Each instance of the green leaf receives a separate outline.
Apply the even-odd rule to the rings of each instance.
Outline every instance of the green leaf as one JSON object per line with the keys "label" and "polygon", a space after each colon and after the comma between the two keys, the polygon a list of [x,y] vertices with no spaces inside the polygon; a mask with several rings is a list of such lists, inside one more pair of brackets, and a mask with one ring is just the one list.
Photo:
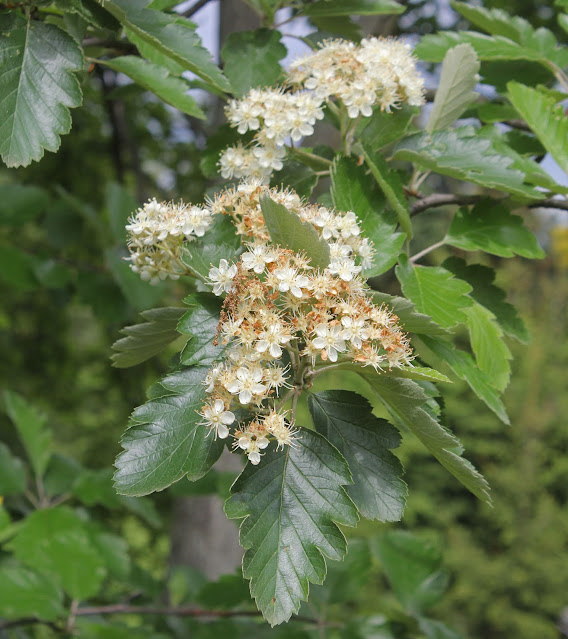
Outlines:
{"label": "green leaf", "polygon": [[221,356],[227,346],[220,344],[213,344],[220,318],[221,300],[217,297],[209,293],[197,293],[187,297],[184,302],[192,308],[187,311],[179,321],[177,329],[180,333],[190,335],[190,339],[182,352],[180,360],[182,364],[188,366],[197,364],[210,366]]}
{"label": "green leaf", "polygon": [[221,259],[226,259],[230,262],[236,260],[239,250],[227,244],[214,242],[214,238],[210,238],[208,234],[203,240],[193,241],[187,245],[185,249],[186,255],[184,255],[183,260],[191,269],[206,279],[212,266],[218,266]]}
{"label": "green leaf", "polygon": [[462,309],[472,306],[473,301],[468,295],[472,289],[470,285],[465,282],[455,278],[449,271],[440,267],[413,266],[405,255],[401,255],[399,264],[396,268],[396,273],[404,293],[416,306],[419,311],[428,315],[436,322],[446,328],[450,328],[459,323],[465,323],[467,318]]}
{"label": "green leaf", "polygon": [[274,201],[269,196],[265,195],[260,198],[260,202],[264,220],[273,242],[281,247],[305,253],[310,260],[312,266],[323,269],[329,265],[330,259],[329,245],[320,238],[315,228],[307,222],[302,222],[298,215],[290,211],[284,206]]}
{"label": "green leaf", "polygon": [[349,158],[336,158],[332,167],[331,176],[332,183],[331,190],[334,206],[340,211],[354,211],[361,223],[361,227],[365,236],[371,240],[377,252],[374,258],[372,267],[365,271],[365,277],[371,277],[376,276],[390,269],[396,262],[405,239],[405,234],[395,232],[396,224],[385,212],[385,200],[374,184],[367,177],[364,167],[357,166],[356,160]]}
{"label": "green leaf", "polygon": [[476,303],[466,310],[468,318],[467,323],[472,347],[478,366],[488,377],[492,385],[502,392],[507,387],[510,377],[510,367],[509,360],[513,357],[503,340],[503,332],[492,312],[480,304]]}
{"label": "green leaf", "polygon": [[404,12],[405,7],[393,0],[317,0],[315,2],[302,6],[302,14],[312,17],[327,16],[372,15],[399,14]]}
{"label": "green leaf", "polygon": [[35,273],[35,269],[37,262],[33,257],[25,253],[10,245],[0,244],[0,280],[4,282],[11,287],[23,291],[32,291],[38,288],[38,279]]}
{"label": "green leaf", "polygon": [[545,253],[540,247],[534,235],[524,226],[522,218],[513,214],[503,205],[487,201],[478,203],[472,210],[465,208],[460,209],[454,217],[445,240],[446,243],[466,251],[475,251],[480,250],[502,257],[512,257],[516,255],[532,259],[545,257]]}
{"label": "green leaf", "polygon": [[368,123],[361,132],[357,134],[357,138],[366,140],[369,149],[376,151],[398,140],[406,134],[412,120],[419,112],[418,107],[412,107],[405,104],[390,113],[379,110],[374,111]]}
{"label": "green leaf", "polygon": [[26,467],[22,460],[12,454],[9,448],[4,444],[0,442],[0,496],[6,496],[25,492],[26,484]]}
{"label": "green leaf", "polygon": [[271,180],[271,186],[291,187],[300,197],[308,199],[318,182],[318,176],[312,168],[296,161],[287,161],[282,170],[274,174]]}
{"label": "green leaf", "polygon": [[7,29],[5,23],[10,18],[4,14],[0,19],[0,64],[2,71],[0,78],[0,111],[2,115],[0,126],[0,155],[8,167],[26,166],[42,158],[45,150],[56,151],[60,145],[60,135],[68,133],[71,127],[70,108],[79,106],[83,100],[79,83],[73,73],[81,69],[83,64],[82,52],[73,38],[53,24],[17,18]]}
{"label": "green leaf", "polygon": [[184,308],[170,307],[154,309],[142,312],[141,316],[145,321],[143,323],[125,327],[120,332],[126,336],[116,341],[112,346],[114,352],[111,358],[114,367],[125,368],[137,365],[160,353],[169,344],[180,337],[177,327],[179,321],[186,312]]}
{"label": "green leaf", "polygon": [[221,56],[224,62],[224,71],[231,84],[235,96],[240,97],[247,93],[251,88],[262,87],[268,87],[276,84],[281,80],[282,68],[279,61],[287,56],[287,49],[281,42],[281,33],[276,30],[263,28],[253,31],[239,31],[229,35],[221,51]]}
{"label": "green leaf", "polygon": [[231,90],[230,84],[218,67],[213,61],[209,52],[203,47],[199,38],[195,32],[193,23],[177,16],[146,8],[146,0],[105,0],[104,8],[108,11],[126,27],[161,53],[169,57],[184,69],[193,72],[217,89],[228,92]]}
{"label": "green leaf", "polygon": [[384,304],[388,305],[397,316],[399,320],[399,324],[403,327],[405,331],[413,333],[434,334],[444,334],[449,333],[447,329],[434,322],[429,316],[418,312],[414,304],[409,300],[403,297],[393,296],[380,292],[373,292],[373,302],[378,305]]}
{"label": "green leaf", "polygon": [[431,112],[425,129],[430,133],[436,130],[447,128],[461,116],[467,108],[479,95],[473,90],[479,81],[478,75],[480,67],[479,61],[473,48],[468,44],[462,44],[448,50],[443,61],[440,80]]}
{"label": "green leaf", "polygon": [[519,316],[514,306],[505,301],[506,296],[505,292],[494,284],[495,271],[489,267],[477,264],[467,265],[463,259],[452,257],[445,260],[441,266],[450,271],[457,277],[469,283],[473,288],[470,294],[473,299],[488,309],[495,316],[501,327],[506,333],[524,343],[529,343],[529,334],[523,321]]}
{"label": "green leaf", "polygon": [[439,549],[430,542],[408,532],[392,530],[382,534],[374,539],[372,548],[377,556],[397,598],[405,609],[412,614],[418,614],[440,601],[448,586],[448,575],[441,571],[442,561],[442,555]]}
{"label": "green leaf", "polygon": [[92,530],[90,537],[92,543],[104,562],[105,567],[109,575],[118,580],[125,581],[128,577],[131,570],[131,564],[128,552],[128,545],[122,537],[105,531],[103,528],[99,530]]}
{"label": "green leaf", "polygon": [[136,56],[122,56],[103,61],[107,67],[126,75],[142,87],[152,92],[158,97],[168,104],[191,116],[201,119],[205,119],[205,114],[198,105],[194,98],[187,94],[189,88],[185,80],[174,76],[170,75],[167,69],[142,59]]}
{"label": "green leaf", "polygon": [[224,445],[222,440],[215,440],[208,427],[200,424],[201,419],[197,412],[205,402],[205,390],[203,383],[208,372],[208,366],[186,368],[166,376],[160,383],[164,390],[164,394],[149,401],[135,410],[132,415],[130,428],[125,432],[122,441],[124,450],[116,459],[115,487],[121,495],[139,496],[162,490],[186,475],[193,481],[205,475],[221,454]]}
{"label": "green leaf", "polygon": [[315,33],[309,34],[306,39],[313,43],[322,41],[333,35],[333,36],[338,37],[355,42],[360,42],[362,36],[360,26],[353,21],[349,16],[310,16],[310,22],[319,30]]}
{"label": "green leaf", "polygon": [[108,29],[114,31],[120,27],[119,23],[94,0],[56,0],[55,5],[63,11],[66,18],[69,14],[78,16],[86,23],[92,25],[98,29]]}
{"label": "green leaf", "polygon": [[397,215],[399,223],[402,229],[407,235],[409,239],[412,238],[412,226],[410,218],[409,207],[408,202],[405,196],[400,178],[397,172],[389,168],[384,158],[380,153],[375,151],[366,140],[362,140],[361,145],[361,149],[366,162],[374,178],[384,194],[392,209]]}
{"label": "green leaf", "polygon": [[6,412],[16,427],[19,436],[25,448],[36,477],[41,477],[45,471],[51,455],[52,434],[46,427],[47,417],[41,413],[19,395],[7,389],[4,393],[4,399]]}
{"label": "green leaf", "polygon": [[72,510],[64,505],[53,508],[35,511],[26,518],[15,537],[9,542],[8,547],[17,559],[37,571],[57,580],[71,598],[81,600],[92,596],[97,593],[106,574],[103,560],[91,542],[86,523]]}
{"label": "green leaf", "polygon": [[400,446],[400,436],[397,430],[385,420],[375,417],[372,413],[372,407],[365,398],[351,391],[327,391],[308,395],[308,405],[316,430],[338,449],[348,463],[353,479],[353,485],[347,486],[346,491],[364,517],[381,521],[397,521],[401,519],[405,507],[407,492],[406,483],[401,479],[403,471],[401,463],[389,450]]}
{"label": "green leaf", "polygon": [[568,119],[564,113],[564,108],[554,97],[537,90],[515,82],[509,82],[507,86],[509,99],[515,108],[564,171],[568,173]]}
{"label": "green leaf", "polygon": [[428,397],[416,382],[367,372],[363,369],[359,374],[364,378],[387,408],[395,420],[413,433],[450,473],[454,475],[463,485],[481,500],[490,505],[489,488],[485,480],[468,461],[455,453],[456,449],[460,450],[460,444],[453,434],[437,422],[429,413],[424,410]]}
{"label": "green leaf", "polygon": [[511,168],[514,159],[498,153],[492,147],[491,141],[476,134],[472,127],[462,127],[457,129],[429,133],[417,133],[401,141],[395,149],[393,158],[414,162],[425,169],[479,185],[485,188],[493,188],[525,197],[538,199],[543,197],[542,193],[523,183],[525,177],[524,172]]}
{"label": "green leaf", "polygon": [[302,429],[296,445],[281,452],[270,449],[257,467],[249,463],[232,487],[232,495],[226,503],[225,510],[229,518],[245,518],[240,528],[240,542],[246,550],[243,562],[243,575],[251,581],[251,592],[265,618],[273,625],[287,621],[308,597],[309,583],[322,584],[326,573],[325,556],[339,561],[346,553],[346,540],[336,524],[354,526],[358,519],[357,510],[342,486],[351,483],[351,476],[347,464],[342,456],[324,437],[310,430]]}
{"label": "green leaf", "polygon": [[54,620],[64,615],[65,611],[63,607],[63,595],[59,588],[48,578],[19,564],[11,564],[9,565],[0,565],[0,617],[8,619],[20,619],[32,616],[44,620]]}
{"label": "green leaf", "polygon": [[34,186],[26,186],[15,183],[6,183],[0,185],[0,224],[19,227],[42,214],[45,210],[49,202],[49,195],[45,190]]}
{"label": "green leaf", "polygon": [[486,374],[480,370],[473,358],[470,354],[455,348],[450,342],[436,337],[421,335],[420,340],[441,362],[445,362],[459,378],[464,380],[481,400],[506,424],[510,423],[506,410],[500,398],[500,394],[491,384]]}
{"label": "green leaf", "polygon": [[387,373],[391,376],[408,379],[411,379],[423,381],[452,383],[451,380],[444,374],[436,370],[427,367],[423,367],[411,366],[413,367],[401,368],[393,368]]}

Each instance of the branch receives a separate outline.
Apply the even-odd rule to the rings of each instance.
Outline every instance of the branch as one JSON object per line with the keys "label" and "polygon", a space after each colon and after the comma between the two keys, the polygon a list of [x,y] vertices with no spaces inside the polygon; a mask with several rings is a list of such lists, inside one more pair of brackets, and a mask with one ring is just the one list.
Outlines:
{"label": "branch", "polygon": [[[428,209],[454,204],[461,205],[467,205],[474,204],[487,196],[479,195],[462,195],[435,193],[420,199],[411,205],[410,210],[410,216],[416,215]],[[552,198],[548,198],[527,205],[527,208],[551,208],[568,211],[568,201]]]}
{"label": "branch", "polygon": [[197,2],[185,11],[180,14],[187,18],[191,17],[208,4],[210,0],[198,0]]}

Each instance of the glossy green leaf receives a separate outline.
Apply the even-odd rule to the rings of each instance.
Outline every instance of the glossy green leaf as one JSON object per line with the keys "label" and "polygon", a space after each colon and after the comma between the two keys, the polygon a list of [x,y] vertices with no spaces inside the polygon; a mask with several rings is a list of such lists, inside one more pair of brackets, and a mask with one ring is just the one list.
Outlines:
{"label": "glossy green leaf", "polygon": [[396,224],[395,219],[385,211],[385,199],[374,184],[369,180],[364,167],[358,166],[355,160],[351,158],[336,158],[332,167],[331,174],[332,185],[331,190],[334,206],[341,211],[353,211],[358,217],[364,236],[371,240],[376,250],[376,254],[373,259],[373,266],[365,271],[365,277],[372,277],[380,274],[391,268],[396,262],[405,239],[405,234],[395,232]]}
{"label": "glossy green leaf", "polygon": [[359,374],[364,378],[398,423],[413,433],[448,471],[452,474],[469,490],[481,500],[487,503],[491,503],[488,484],[485,480],[468,461],[454,452],[461,449],[459,442],[452,433],[436,421],[425,409],[428,397],[420,386],[412,380],[402,379],[370,373],[363,369]]}
{"label": "glossy green leaf", "polygon": [[36,476],[41,477],[45,471],[51,455],[52,433],[46,427],[47,417],[39,411],[22,397],[14,392],[6,390],[3,394],[6,412],[14,424],[25,449],[30,462]]}
{"label": "glossy green leaf", "polygon": [[282,70],[280,62],[287,54],[287,49],[281,42],[281,34],[276,30],[263,28],[253,31],[240,31],[232,33],[228,36],[221,52],[221,56],[224,62],[224,72],[231,84],[233,90],[233,94],[240,97],[247,93],[252,88],[273,86],[281,80]]}
{"label": "glossy green leaf", "polygon": [[36,218],[44,212],[49,202],[49,196],[47,191],[38,187],[23,185],[15,183],[0,184],[0,225],[6,225],[18,227],[23,225],[29,221]]}
{"label": "glossy green leaf", "polygon": [[55,5],[64,12],[66,18],[69,15],[79,16],[82,20],[98,29],[106,29],[114,31],[118,29],[120,25],[104,8],[94,0],[56,0]]}
{"label": "glossy green leaf", "polygon": [[151,92],[168,104],[191,116],[201,119],[205,119],[205,114],[194,99],[187,92],[189,88],[184,79],[170,75],[167,69],[146,61],[136,56],[121,56],[104,61],[105,65],[118,72],[125,74],[138,84]]}
{"label": "glossy green leaf", "polygon": [[389,370],[388,374],[394,377],[417,380],[422,381],[451,383],[451,380],[447,376],[440,372],[428,367],[411,366],[403,368],[394,368]]}
{"label": "glossy green leaf", "polygon": [[508,92],[507,96],[515,108],[564,171],[568,173],[568,119],[564,112],[564,108],[554,97],[537,90],[515,82],[509,82],[507,86]]}
{"label": "glossy green leaf", "polygon": [[386,304],[397,316],[399,323],[405,331],[413,333],[436,334],[444,334],[449,333],[447,329],[434,322],[431,317],[417,311],[415,305],[409,300],[403,297],[393,296],[380,292],[373,292],[373,302],[378,305]]}
{"label": "glossy green leaf", "polygon": [[395,148],[394,158],[413,162],[425,169],[488,188],[493,188],[529,198],[538,199],[544,196],[531,186],[523,184],[525,176],[523,172],[512,168],[513,158],[498,153],[492,148],[491,141],[476,134],[472,127],[462,127],[457,129],[427,133],[418,133],[401,141]]}
{"label": "glossy green leaf", "polygon": [[64,615],[65,611],[63,607],[63,593],[52,580],[19,564],[0,565],[0,617],[12,620],[30,617],[36,617],[43,620],[54,620]]}
{"label": "glossy green leaf", "polygon": [[405,7],[394,0],[315,0],[317,1],[306,5],[302,9],[303,14],[311,17],[326,16],[372,15],[399,14],[404,12]]}
{"label": "glossy green leaf", "polygon": [[121,338],[114,343],[112,348],[115,352],[111,357],[114,366],[118,368],[125,368],[137,365],[160,353],[172,342],[181,336],[177,330],[177,325],[182,316],[187,312],[185,308],[167,307],[154,309],[142,312],[143,323],[125,327],[121,331],[126,337]]}
{"label": "glossy green leaf", "polygon": [[290,211],[284,206],[272,200],[269,196],[261,196],[260,202],[264,220],[274,244],[290,249],[296,252],[303,252],[310,258],[312,267],[326,268],[330,261],[330,255],[328,243],[320,238],[315,228],[310,224],[302,221],[296,213]]}
{"label": "glossy green leaf", "polygon": [[9,448],[4,444],[0,442],[0,496],[23,493],[26,487],[26,467],[22,460],[12,454]]}
{"label": "glossy green leaf", "polygon": [[468,353],[457,349],[448,341],[432,336],[421,335],[420,339],[429,350],[437,358],[437,362],[445,362],[458,377],[466,382],[477,396],[481,400],[506,424],[510,423],[506,410],[500,398],[500,394],[496,388],[492,386],[486,374],[480,370],[472,356]]}
{"label": "glossy green leaf", "polygon": [[55,25],[35,20],[16,19],[7,28],[4,23],[12,18],[3,14],[0,18],[0,66],[2,70],[0,77],[0,112],[2,116],[0,124],[0,155],[8,167],[26,166],[42,158],[45,150],[56,151],[60,145],[60,135],[68,133],[71,127],[70,108],[79,106],[83,100],[79,83],[73,72],[80,70],[83,64],[82,52],[74,39]]}
{"label": "glossy green leaf", "polygon": [[366,399],[354,392],[340,390],[309,394],[308,404],[316,430],[337,448],[348,463],[353,479],[353,484],[346,487],[346,491],[364,517],[381,521],[397,521],[401,519],[406,504],[407,488],[402,478],[403,471],[401,463],[390,451],[400,445],[400,436],[397,430],[385,420],[375,417],[372,412],[372,407]]}
{"label": "glossy green leaf", "polygon": [[229,82],[212,59],[211,54],[202,46],[200,38],[195,32],[193,24],[183,18],[151,9],[146,9],[146,0],[105,0],[104,8],[108,11],[126,27],[160,52],[170,58],[186,70],[193,72],[217,89],[228,92],[231,88]]}
{"label": "glossy green leaf", "polygon": [[462,44],[448,50],[443,61],[440,79],[435,98],[426,127],[429,132],[446,128],[458,119],[466,109],[479,95],[473,90],[479,81],[478,75],[480,67],[479,61],[473,48],[468,44]]}
{"label": "glossy green leaf", "polygon": [[166,376],[160,383],[163,388],[163,396],[156,397],[133,411],[131,425],[122,438],[123,451],[116,460],[115,487],[121,495],[139,496],[162,490],[187,475],[190,480],[197,480],[206,473],[220,456],[224,445],[222,440],[215,440],[208,427],[200,424],[201,418],[198,414],[205,400],[205,389],[203,383],[208,371],[208,366],[186,368]]}
{"label": "glossy green leaf", "polygon": [[182,352],[180,361],[184,365],[210,365],[220,357],[226,347],[221,344],[213,344],[220,318],[221,300],[212,294],[204,293],[197,293],[187,297],[184,302],[191,307],[179,321],[177,330],[181,333],[190,335],[190,339]]}
{"label": "glossy green leaf", "polygon": [[268,450],[257,467],[249,463],[232,487],[232,495],[226,503],[225,510],[229,518],[245,518],[240,527],[240,542],[246,550],[243,562],[243,575],[251,581],[251,592],[264,616],[272,626],[288,620],[308,597],[309,582],[319,584],[323,582],[326,572],[326,558],[338,560],[342,559],[347,549],[346,540],[336,524],[355,525],[358,519],[357,510],[342,486],[352,482],[348,466],[341,454],[323,436],[302,428],[295,447],[287,447],[284,451]]}
{"label": "glossy green leaf", "polygon": [[468,294],[472,291],[470,284],[455,278],[451,273],[443,268],[411,265],[406,256],[401,255],[400,262],[396,269],[396,273],[404,293],[416,306],[417,310],[428,315],[437,323],[446,328],[452,327],[459,323],[465,323],[467,317],[462,310],[474,304]]}
{"label": "glossy green leaf", "polygon": [[514,306],[507,302],[505,292],[494,284],[495,271],[489,267],[477,264],[467,265],[463,259],[452,257],[444,261],[442,266],[453,273],[457,277],[469,283],[473,288],[470,294],[472,298],[488,309],[495,316],[501,327],[506,333],[524,343],[529,343],[529,334],[523,321],[519,316]]}
{"label": "glossy green leaf", "polygon": [[476,303],[466,310],[468,327],[472,349],[475,355],[477,364],[482,371],[486,373],[492,385],[502,392],[508,385],[510,377],[510,366],[509,361],[513,356],[503,340],[503,332],[492,312],[480,304]]}
{"label": "glossy green leaf", "polygon": [[366,140],[362,140],[361,149],[367,165],[386,198],[393,211],[396,213],[400,225],[402,229],[407,235],[409,239],[412,238],[412,226],[410,218],[409,205],[404,193],[402,184],[398,173],[389,167],[386,161],[380,152],[376,152]]}
{"label": "glossy green leaf", "polygon": [[92,545],[86,524],[74,511],[66,506],[60,506],[53,508],[35,511],[26,518],[15,537],[9,542],[8,547],[19,561],[57,581],[71,598],[80,600],[93,596],[98,592],[106,573],[103,559]]}
{"label": "glossy green leaf", "polygon": [[455,215],[445,240],[446,243],[466,251],[482,251],[502,257],[511,257],[518,255],[528,258],[542,258],[546,255],[529,229],[524,226],[522,218],[512,214],[505,206],[486,201],[478,203],[473,209],[462,208]]}

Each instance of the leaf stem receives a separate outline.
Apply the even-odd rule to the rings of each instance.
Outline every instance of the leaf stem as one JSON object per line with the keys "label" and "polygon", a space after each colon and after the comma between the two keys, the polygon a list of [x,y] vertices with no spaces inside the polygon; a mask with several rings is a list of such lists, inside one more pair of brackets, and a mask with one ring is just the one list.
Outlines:
{"label": "leaf stem", "polygon": [[445,238],[440,241],[435,243],[416,254],[409,259],[410,263],[414,263],[435,249],[439,248],[445,244]]}

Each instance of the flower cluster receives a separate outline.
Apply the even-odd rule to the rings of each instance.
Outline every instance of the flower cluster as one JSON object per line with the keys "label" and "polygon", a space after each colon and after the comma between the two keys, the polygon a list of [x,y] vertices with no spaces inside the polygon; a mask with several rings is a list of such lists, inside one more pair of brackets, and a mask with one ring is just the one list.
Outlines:
{"label": "flower cluster", "polygon": [[182,262],[183,248],[185,242],[204,235],[212,223],[211,213],[208,209],[187,204],[159,203],[154,199],[148,202],[131,217],[126,228],[129,234],[128,247],[131,255],[128,259],[134,272],[139,273],[142,279],[154,283],[167,278],[177,279],[184,270]]}
{"label": "flower cluster", "polygon": [[338,97],[348,109],[348,113],[351,118],[356,118],[360,115],[371,116],[374,105],[379,105],[381,109],[388,111],[404,102],[417,107],[423,104],[423,79],[417,74],[415,60],[412,55],[410,46],[394,38],[376,38],[362,39],[360,46],[352,42],[337,40],[326,40],[318,51],[292,63],[289,73],[290,81],[294,84],[313,90],[316,96],[326,101],[333,97]]}
{"label": "flower cluster", "polygon": [[292,63],[287,80],[288,89],[253,89],[241,99],[231,101],[225,110],[229,123],[241,133],[254,132],[253,143],[247,146],[240,144],[226,149],[220,156],[219,165],[222,176],[227,179],[249,177],[267,180],[273,172],[281,170],[286,153],[286,143],[289,138],[294,142],[313,134],[315,122],[324,118],[323,105],[336,97],[347,107],[348,117],[371,116],[373,108],[378,105],[382,110],[390,111],[405,102],[416,107],[423,104],[423,80],[417,73],[416,64],[409,45],[392,38],[370,38],[362,40],[361,45],[341,40],[326,40],[316,52]]}
{"label": "flower cluster", "polygon": [[[234,423],[234,447],[245,451],[252,464],[259,463],[263,451],[272,439],[281,447],[293,444],[296,431],[281,409],[288,396],[309,385],[313,376],[329,362],[372,366],[375,370],[408,365],[413,357],[407,337],[396,322],[398,318],[383,306],[374,305],[369,289],[359,274],[360,268],[351,256],[352,245],[367,242],[361,238],[357,218],[353,213],[342,214],[320,207],[303,204],[294,192],[269,189],[261,185],[243,184],[240,189],[225,191],[211,205],[211,210],[232,215],[239,232],[250,241],[237,263],[231,265],[225,260],[210,270],[210,280],[217,295],[226,293],[216,339],[226,347],[224,361],[211,369],[206,380],[208,400],[201,410],[203,421],[220,438],[228,437]],[[336,259],[325,269],[313,268],[307,256],[270,244],[258,200],[261,194],[267,194],[296,212],[336,247]],[[244,411],[242,422],[237,424],[236,409]]]}
{"label": "flower cluster", "polygon": [[221,155],[219,163],[223,178],[255,177],[259,178],[268,177],[272,172],[281,170],[286,152],[284,145],[287,138],[295,141],[312,134],[315,121],[323,118],[322,100],[314,94],[306,92],[289,93],[279,89],[253,89],[241,100],[232,100],[226,108],[226,112],[229,122],[242,134],[251,131],[255,132],[253,147],[240,146],[230,147]]}

